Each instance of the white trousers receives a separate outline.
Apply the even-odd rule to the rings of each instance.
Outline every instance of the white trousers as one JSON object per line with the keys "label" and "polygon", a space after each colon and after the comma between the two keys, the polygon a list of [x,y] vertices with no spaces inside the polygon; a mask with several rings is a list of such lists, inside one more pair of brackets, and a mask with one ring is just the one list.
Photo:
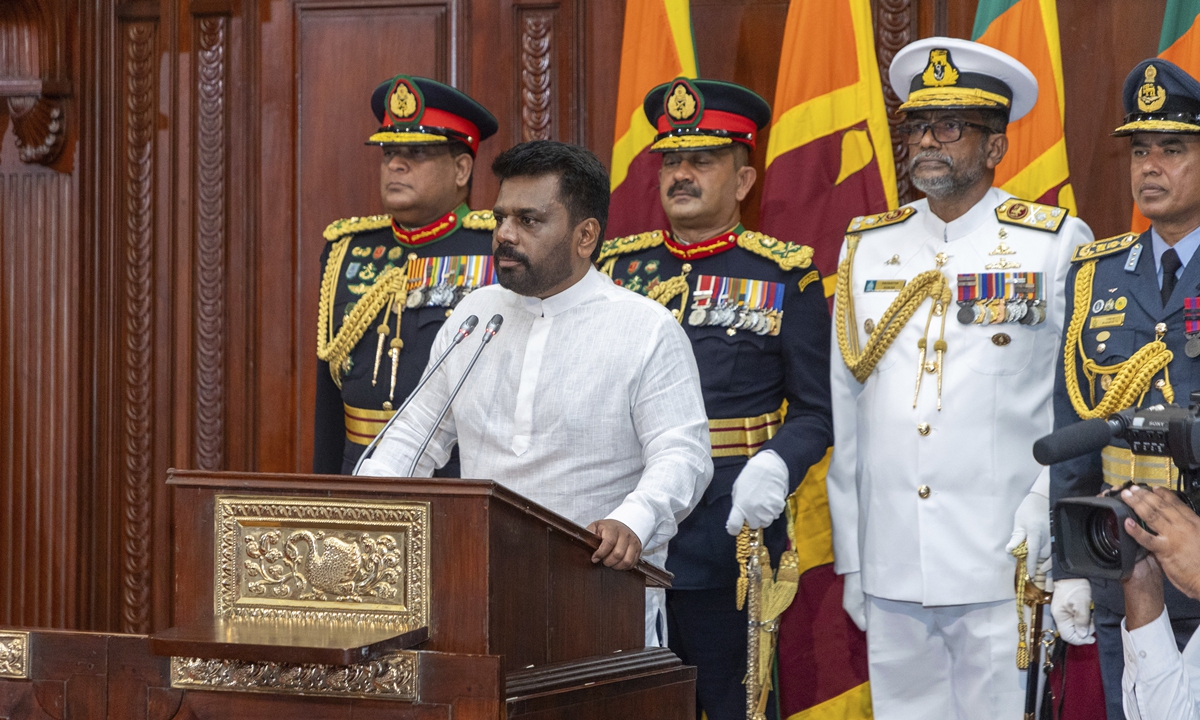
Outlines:
{"label": "white trousers", "polygon": [[869,673],[875,720],[1022,720],[1025,700],[1026,673],[1016,668],[1017,618],[1015,599],[990,603],[927,607],[918,603],[894,601],[867,595],[866,611]]}

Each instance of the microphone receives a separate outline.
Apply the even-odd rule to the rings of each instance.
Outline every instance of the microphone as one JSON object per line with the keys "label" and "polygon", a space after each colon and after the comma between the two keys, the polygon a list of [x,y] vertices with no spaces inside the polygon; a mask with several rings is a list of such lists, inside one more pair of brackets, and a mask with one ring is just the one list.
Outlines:
{"label": "microphone", "polygon": [[400,415],[447,357],[451,351],[465,339],[476,328],[479,318],[475,315],[470,315],[461,325],[445,351],[441,354],[434,364],[427,369],[420,380],[399,408],[391,417],[384,426],[363,451],[351,474],[356,475],[364,462],[371,454],[382,438]]}
{"label": "microphone", "polygon": [[1125,425],[1116,415],[1107,419],[1093,419],[1076,423],[1062,428],[1037,440],[1033,446],[1033,456],[1038,463],[1046,466],[1098,451],[1108,445],[1112,438],[1124,431]]}
{"label": "microphone", "polygon": [[406,474],[407,477],[412,477],[420,460],[445,416],[448,412],[452,403],[474,366],[484,348],[498,332],[503,322],[503,317],[499,314],[495,314],[486,326],[479,346],[457,383],[446,400],[445,404],[416,453]]}

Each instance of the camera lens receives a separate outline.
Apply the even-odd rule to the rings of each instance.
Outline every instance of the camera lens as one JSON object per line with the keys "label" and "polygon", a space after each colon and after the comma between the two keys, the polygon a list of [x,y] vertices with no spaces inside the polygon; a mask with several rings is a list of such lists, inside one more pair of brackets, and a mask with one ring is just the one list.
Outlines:
{"label": "camera lens", "polygon": [[1090,515],[1087,522],[1089,546],[1096,558],[1115,565],[1120,563],[1121,528],[1116,513],[1106,508],[1097,508]]}

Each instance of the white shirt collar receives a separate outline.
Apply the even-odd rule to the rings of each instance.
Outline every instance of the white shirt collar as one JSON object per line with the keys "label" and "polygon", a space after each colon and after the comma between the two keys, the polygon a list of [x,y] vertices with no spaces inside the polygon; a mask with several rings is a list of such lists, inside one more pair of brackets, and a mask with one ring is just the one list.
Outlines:
{"label": "white shirt collar", "polygon": [[994,213],[994,209],[1002,203],[1008,196],[998,189],[993,187],[988,190],[980,201],[962,216],[948,223],[942,220],[931,211],[925,213],[924,220],[927,232],[948,242],[967,236],[978,228]]}
{"label": "white shirt collar", "polygon": [[611,282],[607,277],[592,266],[581,279],[571,286],[557,294],[544,299],[533,297],[521,296],[525,309],[533,315],[543,317],[551,317],[562,313],[577,306],[602,289],[604,285]]}

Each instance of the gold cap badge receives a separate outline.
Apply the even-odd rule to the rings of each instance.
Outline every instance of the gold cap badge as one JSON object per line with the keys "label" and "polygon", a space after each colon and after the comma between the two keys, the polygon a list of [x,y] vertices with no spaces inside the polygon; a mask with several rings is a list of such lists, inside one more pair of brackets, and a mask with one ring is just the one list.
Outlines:
{"label": "gold cap badge", "polygon": [[935,48],[930,50],[929,62],[922,75],[922,82],[925,87],[939,87],[956,85],[959,77],[959,72],[953,64],[948,49]]}
{"label": "gold cap badge", "polygon": [[419,122],[424,112],[424,102],[423,97],[418,88],[406,76],[398,76],[393,84],[388,97],[387,106],[387,112],[393,124],[407,124]]}
{"label": "gold cap badge", "polygon": [[1143,112],[1154,112],[1160,109],[1166,102],[1167,94],[1164,88],[1156,83],[1157,68],[1152,64],[1147,66],[1144,72],[1144,82],[1139,89],[1137,100],[1139,110]]}
{"label": "gold cap badge", "polygon": [[664,98],[665,111],[669,124],[676,128],[697,126],[703,114],[704,104],[703,96],[686,78],[677,78],[674,82]]}

